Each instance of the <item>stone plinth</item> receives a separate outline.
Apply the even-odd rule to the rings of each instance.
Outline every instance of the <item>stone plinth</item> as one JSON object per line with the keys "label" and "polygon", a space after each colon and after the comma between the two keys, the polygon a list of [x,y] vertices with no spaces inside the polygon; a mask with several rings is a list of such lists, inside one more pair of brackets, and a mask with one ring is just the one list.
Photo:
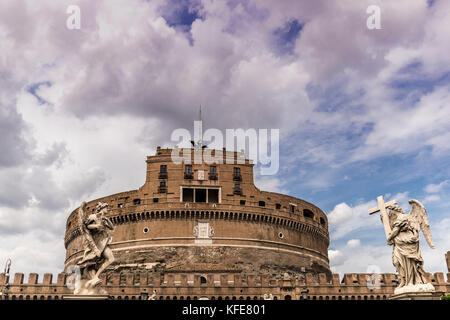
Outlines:
{"label": "stone plinth", "polygon": [[395,294],[391,295],[389,299],[390,300],[440,300],[440,297],[443,296],[443,292],[404,292],[406,293]]}
{"label": "stone plinth", "polygon": [[70,295],[63,295],[62,298],[64,300],[106,300],[110,299],[110,296],[108,295],[76,295],[72,294]]}

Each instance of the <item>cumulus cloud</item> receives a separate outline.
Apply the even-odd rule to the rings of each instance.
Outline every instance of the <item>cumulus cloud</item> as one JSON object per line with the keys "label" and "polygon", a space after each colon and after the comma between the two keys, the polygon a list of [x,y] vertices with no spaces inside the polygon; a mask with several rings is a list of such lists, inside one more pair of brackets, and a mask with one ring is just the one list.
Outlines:
{"label": "cumulus cloud", "polygon": [[347,247],[351,248],[355,248],[359,246],[361,245],[359,244],[361,244],[359,239],[351,239],[347,241]]}
{"label": "cumulus cloud", "polygon": [[429,184],[424,188],[425,192],[430,193],[437,193],[441,191],[443,187],[447,185],[449,181],[450,180],[445,180],[438,184]]}
{"label": "cumulus cloud", "polygon": [[338,250],[328,250],[328,255],[330,263],[330,266],[335,267],[333,266],[338,266],[342,264],[343,264],[346,259],[346,258],[342,252]]}
{"label": "cumulus cloud", "polygon": [[[332,239],[340,239],[354,231],[362,229],[373,229],[381,226],[379,214],[369,215],[368,210],[377,206],[376,200],[370,200],[370,201],[351,206],[344,202],[337,205],[334,208],[328,215],[329,226],[330,230],[330,235]],[[408,192],[399,193],[392,196],[388,195],[385,196],[386,203],[390,199],[396,199],[400,206],[406,209],[405,203],[407,200]]]}
{"label": "cumulus cloud", "polygon": [[283,181],[279,178],[271,176],[257,176],[255,179],[255,184],[260,190],[264,191],[268,191],[282,193],[288,193],[288,191],[284,186],[283,188],[284,184]]}

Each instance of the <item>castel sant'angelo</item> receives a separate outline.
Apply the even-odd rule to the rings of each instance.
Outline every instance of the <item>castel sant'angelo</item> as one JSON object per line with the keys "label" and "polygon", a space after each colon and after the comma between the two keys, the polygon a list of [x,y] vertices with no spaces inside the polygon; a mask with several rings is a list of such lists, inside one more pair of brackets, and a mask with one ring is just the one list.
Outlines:
{"label": "castel sant'angelo", "polygon": [[[388,299],[397,284],[396,274],[380,274],[378,286],[370,285],[373,278],[370,274],[345,274],[342,279],[330,271],[328,256],[329,238],[327,216],[320,208],[304,200],[282,194],[259,190],[254,184],[253,163],[238,152],[192,148],[191,153],[208,151],[211,155],[223,159],[216,163],[172,162],[172,150],[158,147],[155,155],[147,157],[146,179],[143,187],[86,202],[86,210],[94,212],[97,202],[108,203],[108,217],[114,225],[113,237],[110,246],[116,259],[102,275],[102,286],[113,299],[137,300],[143,297],[143,292],[154,294],[156,299],[259,300],[269,296],[274,299],[355,300]],[[65,270],[53,281],[51,274],[45,274],[41,282],[36,274],[30,274],[25,284],[23,274],[17,272],[11,282],[6,274],[0,274],[0,283],[9,283],[9,299],[59,299],[72,292],[67,286],[68,271],[83,255],[82,237],[76,209],[68,216],[64,241],[66,249]],[[450,290],[450,274],[436,273],[427,275],[437,290],[448,294]],[[450,271],[450,257],[447,253],[447,262]]]}

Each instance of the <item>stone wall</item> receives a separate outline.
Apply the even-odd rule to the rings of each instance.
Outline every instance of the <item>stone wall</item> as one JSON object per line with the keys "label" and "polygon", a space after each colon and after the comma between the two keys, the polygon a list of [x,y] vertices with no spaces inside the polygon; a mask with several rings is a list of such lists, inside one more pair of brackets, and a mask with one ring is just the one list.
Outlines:
{"label": "stone wall", "polygon": [[[138,300],[144,290],[151,294],[153,290],[157,290],[157,299],[189,299],[194,300],[203,297],[210,299],[250,300],[262,298],[264,294],[273,294],[276,299],[285,299],[302,300],[302,292],[306,287],[309,291],[308,298],[314,300],[383,300],[389,298],[397,284],[395,274],[381,274],[380,288],[370,289],[367,285],[370,274],[345,274],[342,281],[339,281],[339,275],[333,274],[330,282],[325,274],[316,274],[307,273],[303,279],[295,279],[287,275],[277,278],[255,275],[244,275],[217,270],[218,272],[181,273],[139,272],[115,272],[104,276],[104,287],[109,293],[113,299]],[[0,274],[0,284],[10,283],[10,287],[8,293],[9,299],[22,300],[39,300],[62,299],[62,295],[73,293],[66,285],[67,275],[60,273],[54,283],[51,274],[45,274],[43,280],[39,283],[38,274],[31,273],[26,284],[22,273],[16,273],[12,281],[3,274]],[[447,274],[447,281],[445,281],[443,272],[427,275],[437,290],[450,295],[450,273]],[[6,298],[3,294],[1,299]]]}

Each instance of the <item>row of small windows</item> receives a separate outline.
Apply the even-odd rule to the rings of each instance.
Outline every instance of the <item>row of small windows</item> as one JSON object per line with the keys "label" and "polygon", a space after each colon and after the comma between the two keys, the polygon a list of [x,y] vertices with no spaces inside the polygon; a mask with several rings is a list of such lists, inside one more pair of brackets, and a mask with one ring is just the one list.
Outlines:
{"label": "row of small windows", "polygon": [[[166,179],[168,178],[167,165],[160,165],[159,179]],[[191,179],[193,178],[193,174],[192,165],[185,165],[185,171],[184,173],[185,179]],[[233,170],[233,180],[236,181],[241,181],[242,179],[241,172],[239,167],[234,167]],[[215,166],[210,166],[209,169],[209,179],[212,180],[217,180],[217,167]]]}
{"label": "row of small windows", "polygon": [[[218,189],[213,189],[208,190],[206,189],[199,189],[183,188],[183,202],[199,202],[218,203]],[[308,209],[303,209],[303,217],[310,219],[314,219],[314,213]],[[141,205],[141,199],[134,199],[133,202],[134,205]],[[160,185],[160,189],[165,188],[166,190],[166,182],[161,180]],[[257,206],[264,207],[266,206],[265,201],[259,201]],[[322,216],[318,219],[322,225],[325,225],[325,220]],[[235,184],[235,191],[240,190],[240,184]],[[245,205],[247,201],[243,200],[240,200],[240,205]],[[157,198],[153,198],[153,203],[158,203],[159,199]],[[276,205],[276,209],[281,209],[281,206],[278,202]],[[118,204],[118,208],[123,208],[123,203]],[[291,208],[295,208],[295,206],[291,204]],[[295,209],[291,209],[292,214]],[[207,195],[209,196],[207,199]]]}

